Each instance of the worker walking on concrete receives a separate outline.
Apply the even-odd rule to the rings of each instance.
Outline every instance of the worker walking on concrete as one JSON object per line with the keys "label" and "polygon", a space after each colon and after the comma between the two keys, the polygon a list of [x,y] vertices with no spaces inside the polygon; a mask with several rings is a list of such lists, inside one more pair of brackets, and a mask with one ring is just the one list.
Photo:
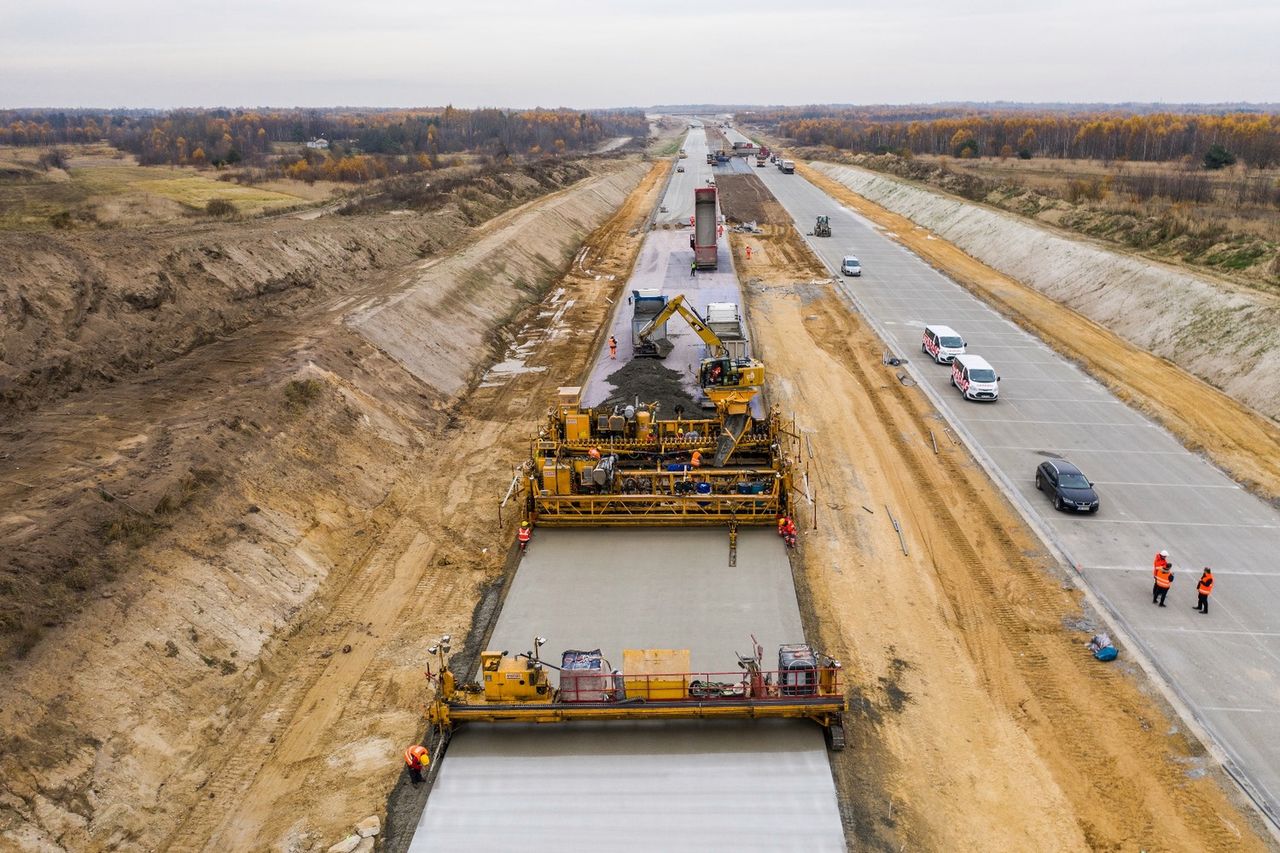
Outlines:
{"label": "worker walking on concrete", "polygon": [[1212,591],[1214,580],[1211,569],[1205,566],[1202,575],[1197,584],[1198,602],[1195,609],[1201,613],[1207,614],[1208,610],[1208,600]]}
{"label": "worker walking on concrete", "polygon": [[697,265],[696,258],[691,261],[690,273],[691,278],[696,276]]}
{"label": "worker walking on concrete", "polygon": [[611,335],[608,344],[611,359],[616,359],[617,355],[617,346],[618,346],[616,337]]}
{"label": "worker walking on concrete", "polygon": [[531,527],[529,521],[522,521],[518,533],[518,542],[521,552],[525,551],[531,539]]}
{"label": "worker walking on concrete", "polygon": [[415,744],[406,749],[404,753],[404,758],[410,777],[412,785],[417,786],[423,781],[422,773],[430,764],[429,752],[423,745]]}
{"label": "worker walking on concrete", "polygon": [[1163,550],[1155,556],[1153,571],[1153,602],[1161,607],[1166,606],[1165,600],[1174,578],[1173,565],[1168,558],[1168,552]]}

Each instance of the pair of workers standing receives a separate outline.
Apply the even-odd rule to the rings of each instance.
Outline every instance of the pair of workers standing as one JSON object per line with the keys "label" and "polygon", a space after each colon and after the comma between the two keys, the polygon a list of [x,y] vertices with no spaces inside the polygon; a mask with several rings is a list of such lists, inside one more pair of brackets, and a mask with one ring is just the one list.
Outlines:
{"label": "pair of workers standing", "polygon": [[[1165,600],[1174,579],[1173,564],[1170,560],[1168,550],[1162,550],[1155,555],[1153,566],[1153,603],[1161,607],[1165,607]],[[1211,568],[1205,566],[1197,585],[1198,601],[1194,609],[1203,614],[1208,614],[1208,600],[1213,590],[1214,580]]]}

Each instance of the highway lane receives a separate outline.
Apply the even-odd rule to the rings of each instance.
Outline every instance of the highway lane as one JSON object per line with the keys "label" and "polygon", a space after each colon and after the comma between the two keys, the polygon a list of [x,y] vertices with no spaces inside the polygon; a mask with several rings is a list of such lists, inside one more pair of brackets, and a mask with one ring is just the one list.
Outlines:
{"label": "highway lane", "polygon": [[[1038,339],[1025,332],[864,220],[800,177],[765,168],[758,173],[806,234],[819,214],[831,215],[833,237],[807,239],[834,273],[843,255],[855,254],[863,261],[863,277],[842,279],[839,284],[896,354],[911,359],[906,366],[1040,533],[1060,550],[1224,754],[1229,768],[1275,822],[1280,812],[1280,607],[1280,566],[1280,511],[1253,496]],[[962,333],[970,352],[985,356],[1002,376],[1000,401],[992,404],[965,402],[949,383],[949,368],[934,364],[920,353],[920,336],[925,323],[944,323]],[[1055,455],[1070,459],[1096,481],[1102,504],[1097,516],[1060,514],[1032,485],[1036,464]],[[1151,558],[1159,548],[1170,550],[1177,576],[1166,609],[1151,604]],[[1205,565],[1214,567],[1217,582],[1207,617],[1193,611],[1196,579]]]}

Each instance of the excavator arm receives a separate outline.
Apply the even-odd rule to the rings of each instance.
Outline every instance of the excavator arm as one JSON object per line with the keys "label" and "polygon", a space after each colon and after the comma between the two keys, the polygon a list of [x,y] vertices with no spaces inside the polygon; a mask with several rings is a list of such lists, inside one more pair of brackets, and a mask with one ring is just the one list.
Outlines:
{"label": "excavator arm", "polygon": [[727,355],[727,349],[721,340],[693,308],[686,305],[684,294],[677,294],[664,307],[637,335],[641,341],[648,342],[650,336],[673,316],[678,313],[705,344],[712,348],[713,352],[721,356]]}

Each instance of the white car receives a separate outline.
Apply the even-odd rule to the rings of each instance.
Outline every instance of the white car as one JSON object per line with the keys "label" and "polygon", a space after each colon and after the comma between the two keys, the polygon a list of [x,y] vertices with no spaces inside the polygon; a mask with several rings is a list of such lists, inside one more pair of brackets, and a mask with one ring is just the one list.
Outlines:
{"label": "white car", "polygon": [[861,276],[862,270],[859,259],[854,256],[847,256],[842,261],[840,269],[842,274],[846,276]]}

